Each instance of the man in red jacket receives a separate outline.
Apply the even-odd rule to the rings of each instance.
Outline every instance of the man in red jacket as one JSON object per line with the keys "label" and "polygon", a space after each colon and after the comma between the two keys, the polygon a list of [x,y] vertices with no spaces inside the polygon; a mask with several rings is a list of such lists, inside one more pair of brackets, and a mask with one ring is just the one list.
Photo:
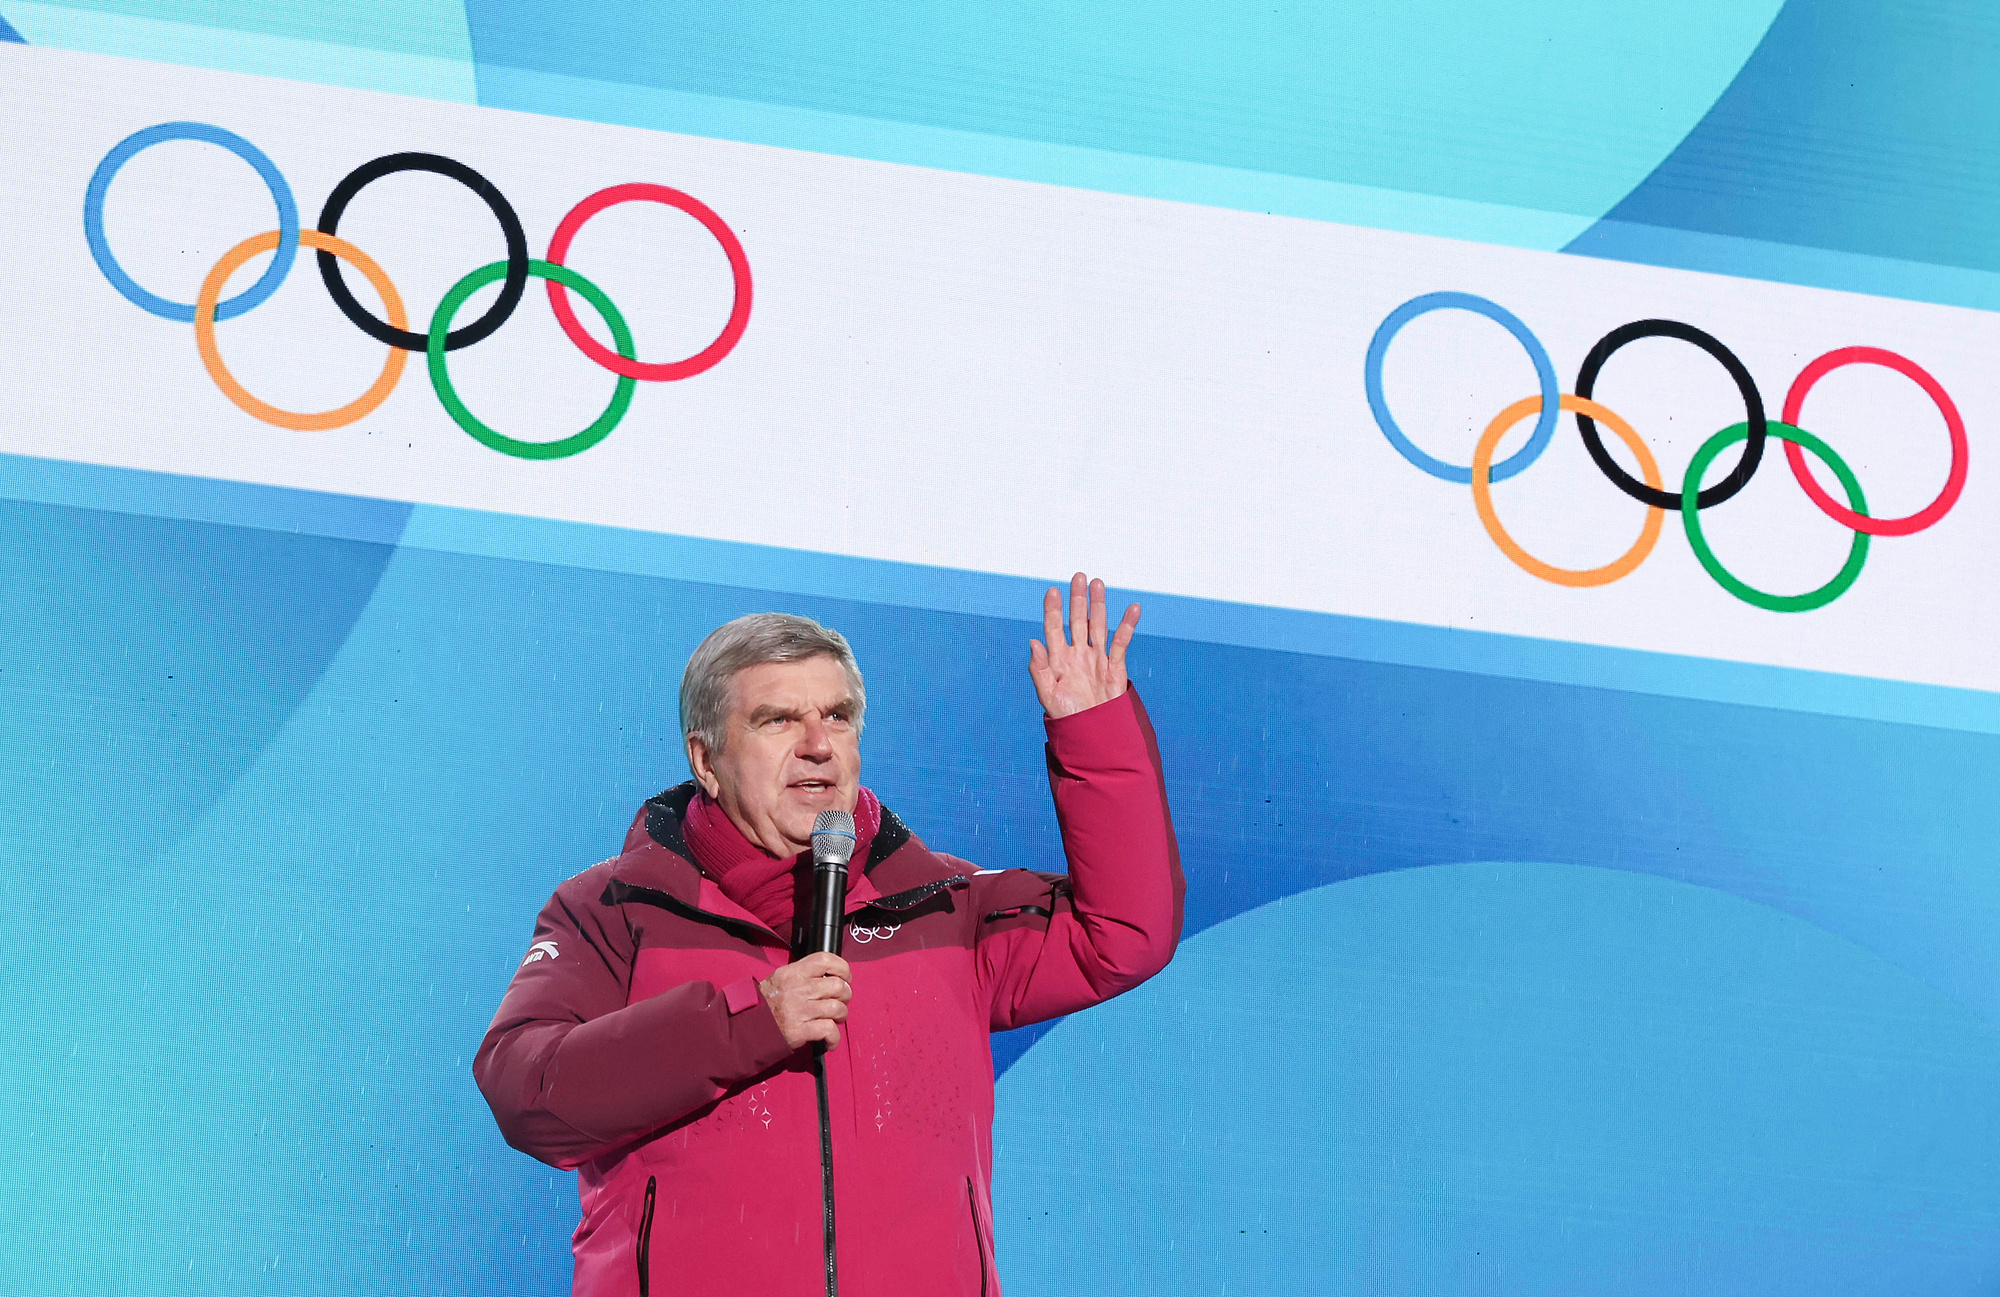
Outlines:
{"label": "man in red jacket", "polygon": [[[692,781],[650,799],[637,814],[621,854],[565,881],[551,898],[476,1058],[474,1073],[508,1143],[554,1166],[578,1169],[583,1216],[574,1236],[574,1292],[592,1297],[805,1296],[839,1289],[849,1297],[997,1293],[990,1198],[993,1075],[986,1035],[1083,1009],[1136,986],[1168,963],[1180,935],[1184,886],[1155,740],[1124,666],[1139,606],[1109,635],[1103,582],[1072,578],[1067,639],[1059,591],[1044,598],[1045,642],[1031,641],[1030,674],[1046,715],[1048,767],[1070,873],[986,870],[930,850],[859,782],[863,679],[845,638],[804,618],[759,613],[719,627],[690,658],[679,697]],[[810,828],[828,808],[852,813],[858,838],[846,901],[845,954],[790,958],[811,890]],[[816,1095],[813,1045],[825,1046],[826,1105]]]}

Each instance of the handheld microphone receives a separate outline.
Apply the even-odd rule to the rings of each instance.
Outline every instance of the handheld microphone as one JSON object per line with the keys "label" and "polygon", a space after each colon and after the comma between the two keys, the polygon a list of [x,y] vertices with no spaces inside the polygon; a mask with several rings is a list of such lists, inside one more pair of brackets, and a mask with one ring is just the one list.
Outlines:
{"label": "handheld microphone", "polygon": [[814,889],[810,923],[805,936],[804,953],[840,953],[848,866],[857,845],[853,815],[840,811],[822,811],[815,818],[811,839],[814,868]]}
{"label": "handheld microphone", "polygon": [[[857,844],[854,821],[850,813],[829,810],[817,814],[810,839],[814,863],[814,889],[810,923],[805,935],[802,956],[823,952],[840,954],[848,866]],[[827,1297],[838,1297],[835,1233],[835,1202],[831,1119],[825,1067],[825,1046],[822,1041],[813,1047],[815,1087],[819,1115],[823,1185],[823,1222]]]}

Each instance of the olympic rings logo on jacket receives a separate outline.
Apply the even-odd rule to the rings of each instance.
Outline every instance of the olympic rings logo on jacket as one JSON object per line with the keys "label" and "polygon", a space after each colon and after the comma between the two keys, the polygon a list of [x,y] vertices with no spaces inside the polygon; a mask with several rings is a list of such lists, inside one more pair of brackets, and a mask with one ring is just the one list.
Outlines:
{"label": "olympic rings logo on jacket", "polygon": [[[442,407],[463,430],[494,450],[522,458],[551,459],[574,455],[602,441],[625,416],[637,382],[685,380],[716,365],[734,348],[747,327],[753,297],[748,258],[735,234],[712,209],[684,192],[658,184],[632,183],[606,188],[580,201],[557,226],[544,259],[529,258],[525,230],[511,205],[492,183],[466,164],[436,154],[409,152],[380,156],[349,173],[328,195],[315,229],[301,229],[291,187],[268,157],[247,139],[219,127],[195,122],[167,122],[136,132],[113,147],[99,163],[86,189],[84,227],[92,257],[111,285],[134,305],[162,318],[192,324],[201,361],[220,390],[238,407],[264,422],[298,431],[322,431],[353,424],[378,408],[395,388],[409,352],[425,353],[431,381]],[[120,266],[104,234],[103,208],[112,180],[130,159],[155,144],[182,140],[216,144],[247,162],[265,182],[277,209],[278,228],[252,236],[224,253],[204,279],[194,304],[170,301],[144,289]],[[731,266],[735,299],[725,325],[708,347],[680,361],[641,362],[625,321],[605,293],[563,262],[575,236],[591,216],[626,202],[654,202],[683,211],[701,223],[720,244]],[[216,343],[215,325],[251,311],[270,297],[287,278],[300,246],[314,249],[326,291],[350,322],[389,348],[383,370],[362,396],[334,410],[307,413],[280,409],[251,394],[229,373]],[[446,355],[493,335],[518,307],[530,277],[545,280],[549,301],[564,334],[589,358],[618,377],[606,409],[583,431],[552,442],[524,441],[505,435],[474,416],[452,387]],[[463,184],[485,202],[504,233],[507,257],[469,272],[446,292],[423,333],[409,331],[404,305],[392,281],[368,255],[336,234],[347,205],[371,182],[401,171],[427,171]],[[343,278],[340,261],[347,261],[374,286],[388,319],[382,321],[359,303]],[[606,322],[616,350],[605,348],[583,328],[568,297],[573,289]],[[237,270],[262,251],[274,253],[267,269],[248,289],[224,301],[222,293]],[[474,291],[501,280],[500,295],[479,319],[453,329],[456,315]]]}
{"label": "olympic rings logo on jacket", "polygon": [[[1854,584],[1866,559],[1870,537],[1911,535],[1938,523],[1957,502],[1967,477],[1968,445],[1962,418],[1948,393],[1926,370],[1899,354],[1875,347],[1845,347],[1822,355],[1803,368],[1787,393],[1780,421],[1769,421],[1757,386],[1740,359],[1712,335],[1682,322],[1658,319],[1636,321],[1610,331],[1592,347],[1578,372],[1574,394],[1561,392],[1547,351],[1521,320],[1491,300],[1460,292],[1437,292],[1416,297],[1393,310],[1377,328],[1365,356],[1364,381],[1371,412],[1390,444],[1409,462],[1438,479],[1471,486],[1477,511],[1487,533],[1510,560],[1535,577],[1572,588],[1606,585],[1632,572],[1651,553],[1667,510],[1679,512],[1693,553],[1713,579],[1734,596],[1757,607],[1780,612],[1806,611],[1829,604]],[[1488,424],[1467,468],[1434,459],[1412,443],[1392,416],[1383,393],[1382,368],[1389,345],[1401,328],[1422,314],[1447,309],[1470,311],[1500,324],[1522,344],[1536,369],[1541,392],[1506,407]],[[1860,483],[1848,465],[1823,440],[1797,425],[1806,398],[1816,383],[1832,370],[1856,363],[1890,368],[1918,384],[1942,413],[1950,438],[1951,464],[1944,488],[1926,507],[1903,518],[1880,519],[1870,516]],[[1548,446],[1561,409],[1572,412],[1594,463],[1617,488],[1648,507],[1639,538],[1625,554],[1605,566],[1583,570],[1554,567],[1530,554],[1507,534],[1492,503],[1491,486],[1526,470]],[[1757,472],[1768,436],[1780,438],[1792,476],[1820,509],[1854,534],[1846,563],[1829,582],[1804,594],[1780,595],[1753,588],[1725,568],[1703,536],[1700,513],[1735,497]],[[1615,352],[1632,341],[1657,336],[1689,342],[1714,358],[1734,380],[1745,406],[1746,420],[1715,433],[1691,457],[1678,492],[1665,490],[1649,448],[1624,419],[1591,399],[1599,372]],[[1637,481],[1606,452],[1597,425],[1606,424],[1634,454],[1645,480]],[[1538,420],[1526,445],[1497,465],[1491,459],[1504,434],[1533,414]],[[1803,456],[1809,450],[1835,472],[1849,501],[1844,508],[1814,479]],[[1744,446],[1732,471],[1710,487],[1699,486],[1711,462],[1740,441]]]}

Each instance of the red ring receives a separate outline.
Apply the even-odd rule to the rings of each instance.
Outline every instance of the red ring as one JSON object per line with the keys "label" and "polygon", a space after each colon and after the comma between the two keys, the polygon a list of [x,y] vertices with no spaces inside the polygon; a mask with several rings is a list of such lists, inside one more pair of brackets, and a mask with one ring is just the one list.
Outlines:
{"label": "red ring", "polygon": [[562,266],[573,238],[586,221],[609,206],[631,201],[652,201],[676,208],[699,220],[720,243],[730,263],[734,285],[733,309],[720,334],[703,350],[681,361],[649,363],[623,357],[599,344],[580,324],[568,300],[568,290],[554,279],[547,280],[551,306],[564,332],[579,349],[601,366],[621,376],[648,381],[672,381],[690,377],[713,367],[735,346],[747,327],[752,301],[751,273],[746,254],[735,234],[712,209],[686,193],[658,184],[632,183],[608,187],[584,199],[565,216],[551,239],[546,260]]}
{"label": "red ring", "polygon": [[1810,474],[1801,447],[1789,441],[1784,443],[1787,460],[1801,487],[1821,510],[1845,527],[1871,535],[1909,535],[1935,524],[1954,506],[1962,490],[1967,473],[1968,443],[1960,413],[1942,386],[1923,368],[1896,353],[1874,347],[1848,347],[1829,352],[1810,363],[1794,381],[1783,406],[1782,421],[1797,426],[1801,424],[1799,417],[1805,397],[1818,380],[1832,370],[1849,364],[1870,363],[1893,369],[1916,382],[1930,396],[1945,419],[1951,440],[1952,460],[1947,482],[1936,498],[1924,509],[1902,518],[1879,519],[1859,514],[1837,503]]}

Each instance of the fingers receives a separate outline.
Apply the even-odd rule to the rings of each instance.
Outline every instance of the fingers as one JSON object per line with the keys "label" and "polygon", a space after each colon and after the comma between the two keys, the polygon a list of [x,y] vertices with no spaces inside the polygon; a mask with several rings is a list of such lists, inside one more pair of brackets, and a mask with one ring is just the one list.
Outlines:
{"label": "fingers", "polygon": [[1031,640],[1029,669],[1032,683],[1038,700],[1046,712],[1050,712],[1057,687],[1057,679],[1048,650],[1041,641]]}
{"label": "fingers", "polygon": [[[820,1019],[843,1020],[848,1016],[851,992],[844,989],[838,993],[822,993],[815,989],[802,989],[785,998],[786,1008],[791,1016],[801,1022]],[[846,983],[838,983],[845,989]]]}
{"label": "fingers", "polygon": [[1109,657],[1111,666],[1116,670],[1122,672],[1128,647],[1134,636],[1141,614],[1140,604],[1134,602],[1125,611],[1110,645]]}
{"label": "fingers", "polygon": [[[818,952],[806,956],[785,968],[796,969],[805,976],[811,977],[830,976],[847,979],[851,976],[850,964],[839,956],[828,952]],[[787,969],[779,969],[782,974]]]}
{"label": "fingers", "polygon": [[776,970],[761,986],[768,1006],[788,1044],[795,1050],[815,1041],[836,1048],[841,1037],[837,1024],[847,1019],[852,992],[849,963],[837,956],[822,951]]}
{"label": "fingers", "polygon": [[1030,644],[1030,668],[1039,692],[1046,683],[1065,678],[1084,665],[1084,660],[1070,657],[1069,651],[1088,647],[1109,657],[1111,666],[1120,668],[1140,617],[1139,604],[1129,605],[1114,633],[1108,624],[1108,596],[1105,582],[1079,571],[1072,575],[1068,597],[1067,633],[1060,589],[1052,586],[1045,592],[1043,603],[1044,640]]}
{"label": "fingers", "polygon": [[822,999],[803,1000],[792,1007],[790,1016],[800,1024],[818,1021],[843,1021],[849,1014],[849,1006],[844,1000]]}

